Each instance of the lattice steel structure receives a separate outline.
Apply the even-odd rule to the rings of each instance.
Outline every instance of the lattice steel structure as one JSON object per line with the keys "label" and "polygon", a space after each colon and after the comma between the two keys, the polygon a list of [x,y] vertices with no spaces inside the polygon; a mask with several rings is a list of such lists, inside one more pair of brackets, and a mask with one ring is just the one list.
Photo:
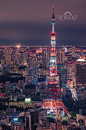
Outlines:
{"label": "lattice steel structure", "polygon": [[61,97],[61,95],[59,87],[59,76],[57,74],[57,60],[56,55],[57,57],[56,51],[56,47],[55,49],[56,43],[56,34],[54,30],[55,20],[54,11],[54,7],[53,7],[52,22],[52,33],[50,33],[51,37],[51,44],[50,42],[51,46],[50,56],[49,69],[49,76],[46,77],[46,81],[47,87],[44,100],[43,107],[47,109],[47,110],[51,110],[57,115],[55,116],[59,116],[56,118],[59,118],[60,114],[60,109],[62,109],[70,116],[71,116],[70,114],[63,103]]}

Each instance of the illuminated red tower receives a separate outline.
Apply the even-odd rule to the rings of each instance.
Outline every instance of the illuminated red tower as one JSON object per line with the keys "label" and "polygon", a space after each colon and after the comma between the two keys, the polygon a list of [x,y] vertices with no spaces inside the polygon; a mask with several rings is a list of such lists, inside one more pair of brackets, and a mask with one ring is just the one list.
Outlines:
{"label": "illuminated red tower", "polygon": [[53,113],[57,114],[55,115],[59,117],[56,118],[59,118],[60,113],[60,109],[62,109],[70,116],[71,116],[66,108],[63,103],[61,97],[61,95],[59,87],[59,76],[57,74],[57,60],[56,55],[57,57],[56,51],[56,47],[55,49],[56,43],[56,34],[54,30],[55,19],[54,12],[54,7],[53,7],[52,22],[52,33],[50,33],[51,37],[51,44],[50,42],[51,46],[50,56],[49,69],[49,76],[46,77],[46,81],[47,87],[44,100],[43,107],[47,109],[49,111],[53,111]]}

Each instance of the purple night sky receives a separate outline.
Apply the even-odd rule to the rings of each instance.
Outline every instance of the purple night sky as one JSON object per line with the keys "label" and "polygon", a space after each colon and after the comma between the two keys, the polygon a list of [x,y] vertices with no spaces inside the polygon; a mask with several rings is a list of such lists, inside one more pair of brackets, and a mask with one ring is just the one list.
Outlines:
{"label": "purple night sky", "polygon": [[[51,24],[52,10],[52,6],[56,7],[55,8],[55,17],[56,21],[55,28],[55,32],[58,34],[56,35],[57,41],[57,45],[61,45],[64,44],[64,45],[68,44],[77,45],[85,45],[86,43],[86,0],[0,0],[0,45],[6,44],[5,45],[13,44],[17,44],[19,43],[23,45],[50,45],[50,40]],[[72,15],[77,15],[77,19],[74,21],[75,20],[69,21],[59,21],[57,17],[59,15],[63,16],[62,15],[67,11],[68,11],[72,13]]]}

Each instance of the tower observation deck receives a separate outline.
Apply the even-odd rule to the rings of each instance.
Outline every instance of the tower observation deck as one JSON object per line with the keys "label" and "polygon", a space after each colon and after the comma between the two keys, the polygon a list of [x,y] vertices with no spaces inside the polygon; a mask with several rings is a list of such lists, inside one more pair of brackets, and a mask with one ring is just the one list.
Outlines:
{"label": "tower observation deck", "polygon": [[53,113],[55,113],[57,118],[61,117],[60,116],[60,109],[62,109],[69,115],[67,116],[71,116],[70,114],[63,103],[61,97],[61,95],[59,87],[59,76],[57,74],[57,59],[56,46],[55,48],[56,44],[56,34],[54,30],[55,21],[54,10],[54,6],[53,9],[52,20],[51,18],[52,22],[52,32],[50,33],[51,37],[51,43],[50,41],[51,47],[50,54],[49,69],[49,76],[46,76],[46,83],[47,87],[46,89],[44,101],[43,106],[43,108],[47,109],[49,111],[53,111]]}

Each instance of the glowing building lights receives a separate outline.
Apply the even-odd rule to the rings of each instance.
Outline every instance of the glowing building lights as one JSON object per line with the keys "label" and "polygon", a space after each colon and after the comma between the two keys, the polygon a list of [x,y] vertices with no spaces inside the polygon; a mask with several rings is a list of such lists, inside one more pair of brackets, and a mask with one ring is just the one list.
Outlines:
{"label": "glowing building lights", "polygon": [[85,59],[79,59],[76,61],[85,61]]}
{"label": "glowing building lights", "polygon": [[[45,95],[44,103],[43,104],[43,108],[47,109],[48,111],[48,115],[51,111],[55,114],[57,115],[55,116],[60,115],[60,108],[62,108],[70,117],[70,115],[63,103],[61,97],[59,86],[59,76],[57,76],[57,60],[56,55],[57,57],[55,45],[56,45],[56,33],[54,31],[55,18],[54,15],[54,6],[53,9],[52,20],[51,18],[52,22],[52,33],[50,33],[51,37],[51,44],[50,42],[51,46],[50,55],[49,70],[49,76],[47,76],[46,81],[47,89]],[[59,108],[59,112],[58,110]]]}

